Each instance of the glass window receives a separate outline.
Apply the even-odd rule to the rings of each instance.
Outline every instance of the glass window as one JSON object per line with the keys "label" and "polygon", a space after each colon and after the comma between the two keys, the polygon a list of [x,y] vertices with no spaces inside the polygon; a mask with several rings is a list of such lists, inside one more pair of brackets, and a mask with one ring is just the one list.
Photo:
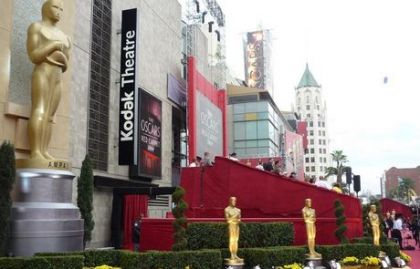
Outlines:
{"label": "glass window", "polygon": [[304,151],[305,154],[308,154],[309,152],[308,148],[307,147]]}
{"label": "glass window", "polygon": [[257,129],[258,127],[257,133],[258,139],[265,139],[269,138],[269,121],[265,120],[263,121],[258,121],[257,124]]}
{"label": "glass window", "polygon": [[314,148],[311,148],[310,151],[311,154],[314,154],[314,150],[315,152]]}
{"label": "glass window", "polygon": [[310,110],[310,105],[306,105],[306,110]]}
{"label": "glass window", "polygon": [[319,129],[318,134],[320,137],[322,133]]}
{"label": "glass window", "polygon": [[261,147],[268,147],[269,145],[269,140],[258,140],[258,146]]}
{"label": "glass window", "polygon": [[318,104],[317,106],[317,110],[319,110],[320,109]]}
{"label": "glass window", "polygon": [[258,155],[263,156],[270,156],[270,152],[268,147],[259,147],[258,150]]}
{"label": "glass window", "polygon": [[309,93],[306,97],[306,103],[310,103],[310,98]]}
{"label": "glass window", "polygon": [[256,112],[267,112],[268,110],[268,102],[258,102],[257,104],[257,108]]}
{"label": "glass window", "polygon": [[321,157],[319,157],[319,162],[322,163],[323,162],[323,158]]}
{"label": "glass window", "polygon": [[306,163],[309,163],[309,157],[306,157],[305,160]]}
{"label": "glass window", "polygon": [[256,147],[252,147],[254,148],[247,148],[246,150],[247,156],[257,156],[258,154],[258,148]]}
{"label": "glass window", "polygon": [[239,157],[242,157],[246,155],[246,151],[243,147],[243,149],[236,149],[236,152]]}
{"label": "glass window", "polygon": [[234,117],[234,121],[243,121],[244,119],[244,114],[235,114]]}
{"label": "glass window", "polygon": [[257,122],[255,121],[251,121],[249,122],[245,122],[246,126],[246,138],[247,140],[252,139],[257,139]]}
{"label": "glass window", "polygon": [[245,113],[245,104],[235,104],[234,107],[234,114]]}
{"label": "glass window", "polygon": [[306,172],[310,172],[310,167],[308,166],[305,168]]}
{"label": "glass window", "polygon": [[322,141],[323,140],[319,139],[319,145],[322,145]]}
{"label": "glass window", "polygon": [[327,163],[327,160],[324,156],[324,163]]}
{"label": "glass window", "polygon": [[314,163],[315,163],[315,157],[311,157],[311,162]]}
{"label": "glass window", "polygon": [[250,103],[245,103],[245,112],[255,112],[257,111],[257,107],[258,103],[254,102],[248,102]]}
{"label": "glass window", "polygon": [[313,136],[314,135],[314,131],[312,130],[310,130],[310,136]]}
{"label": "glass window", "polygon": [[269,133],[269,137],[272,141],[276,141],[276,132],[274,126],[271,124],[269,124],[268,127],[269,127],[268,129]]}
{"label": "glass window", "polygon": [[313,121],[310,121],[309,123],[309,127],[313,127]]}
{"label": "glass window", "polygon": [[257,119],[268,119],[269,117],[268,112],[259,112],[257,117],[259,118]]}
{"label": "glass window", "polygon": [[306,117],[309,118],[312,116],[309,114],[307,114]]}
{"label": "glass window", "polygon": [[311,172],[315,172],[315,166],[312,166],[311,168]]}
{"label": "glass window", "polygon": [[235,122],[234,125],[234,140],[244,140],[246,138],[245,133],[245,122]]}
{"label": "glass window", "polygon": [[258,141],[256,140],[249,140],[247,141],[246,142],[246,147],[257,147],[258,145]]}
{"label": "glass window", "polygon": [[321,127],[321,122],[318,122],[318,127]]}
{"label": "glass window", "polygon": [[322,131],[323,136],[325,136],[325,131]]}
{"label": "glass window", "polygon": [[235,148],[242,148],[246,146],[246,145],[245,141],[235,141],[234,144]]}
{"label": "glass window", "polygon": [[322,122],[322,127],[325,127],[325,122]]}
{"label": "glass window", "polygon": [[320,170],[322,173],[323,171],[323,167],[321,165]]}
{"label": "glass window", "polygon": [[326,154],[326,149],[323,149],[323,153]]}
{"label": "glass window", "polygon": [[310,139],[310,145],[313,145],[314,143],[314,139]]}
{"label": "glass window", "polygon": [[319,148],[319,153],[322,154],[322,150],[323,149]]}

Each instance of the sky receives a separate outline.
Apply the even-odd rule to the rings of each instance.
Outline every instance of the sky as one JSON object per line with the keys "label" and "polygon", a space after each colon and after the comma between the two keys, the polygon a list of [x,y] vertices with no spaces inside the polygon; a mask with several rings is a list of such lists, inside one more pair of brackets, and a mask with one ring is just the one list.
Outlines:
{"label": "sky", "polygon": [[[234,75],[240,78],[244,78],[242,35],[246,32],[256,30],[260,25],[265,29],[271,29],[273,34],[273,54],[274,98],[281,110],[290,110],[294,99],[294,90],[300,79],[307,63],[317,82],[322,85],[324,98],[328,110],[327,115],[330,137],[330,150],[343,150],[349,160],[348,165],[352,166],[353,173],[361,175],[362,190],[367,190],[374,194],[380,193],[380,178],[384,171],[394,166],[400,168],[417,167],[420,163],[420,18],[418,14],[420,8],[420,1],[416,0],[251,0],[217,0],[226,16],[226,60]],[[388,77],[388,82],[384,84],[384,77]]]}

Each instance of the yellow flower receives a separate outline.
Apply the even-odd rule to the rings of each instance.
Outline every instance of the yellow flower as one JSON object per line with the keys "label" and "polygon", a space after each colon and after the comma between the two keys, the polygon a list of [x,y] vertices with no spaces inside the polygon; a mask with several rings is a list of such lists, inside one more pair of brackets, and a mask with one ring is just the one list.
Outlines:
{"label": "yellow flower", "polygon": [[293,264],[282,265],[284,266],[281,268],[286,269],[302,269],[302,265],[297,263],[293,263]]}
{"label": "yellow flower", "polygon": [[365,257],[361,262],[362,264],[367,265],[378,265],[380,264],[380,260],[376,257],[368,256],[370,257]]}
{"label": "yellow flower", "polygon": [[401,259],[402,259],[407,263],[409,263],[410,262],[412,258],[407,254],[401,251],[400,252]]}
{"label": "yellow flower", "polygon": [[351,257],[346,257],[340,262],[344,265],[355,265],[359,264],[359,259],[358,259],[355,257],[353,256],[349,256]]}
{"label": "yellow flower", "polygon": [[119,267],[113,267],[106,265],[100,265],[102,266],[97,266],[93,268],[95,269],[122,269]]}

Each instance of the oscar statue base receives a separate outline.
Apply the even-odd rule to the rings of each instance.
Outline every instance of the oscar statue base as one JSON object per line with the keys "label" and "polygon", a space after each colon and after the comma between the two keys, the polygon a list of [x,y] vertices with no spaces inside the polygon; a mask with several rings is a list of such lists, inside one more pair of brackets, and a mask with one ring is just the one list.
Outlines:
{"label": "oscar statue base", "polygon": [[225,263],[225,268],[240,269],[242,269],[244,264],[244,263],[243,259],[224,259]]}
{"label": "oscar statue base", "polygon": [[308,255],[306,255],[306,257],[305,261],[307,265],[312,265],[313,268],[325,268],[322,265],[322,257],[308,257]]}
{"label": "oscar statue base", "polygon": [[30,256],[38,252],[56,252],[75,251],[83,249],[83,243],[84,225],[83,221],[80,217],[79,208],[72,203],[72,182],[75,175],[69,171],[45,169],[17,169],[16,174],[16,182],[14,192],[14,202],[12,207],[11,232],[11,252],[16,256]]}
{"label": "oscar statue base", "polygon": [[45,169],[64,170],[69,171],[71,168],[71,163],[65,160],[51,159],[52,160],[44,159],[17,159],[16,162],[16,168],[19,169]]}

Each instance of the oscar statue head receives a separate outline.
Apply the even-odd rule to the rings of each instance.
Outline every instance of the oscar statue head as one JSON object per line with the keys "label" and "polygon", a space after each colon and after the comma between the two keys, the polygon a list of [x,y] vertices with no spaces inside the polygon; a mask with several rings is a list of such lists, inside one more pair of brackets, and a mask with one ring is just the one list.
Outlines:
{"label": "oscar statue head", "polygon": [[237,201],[236,197],[230,197],[229,200],[229,205],[233,207],[237,206],[236,205],[236,199]]}
{"label": "oscar statue head", "polygon": [[63,4],[64,6],[63,0],[46,0],[43,5],[42,8],[42,19],[51,21],[52,23],[56,23],[60,21],[62,15],[63,9]]}
{"label": "oscar statue head", "polygon": [[370,207],[372,212],[375,213],[376,211],[376,205],[371,205],[371,207]]}
{"label": "oscar statue head", "polygon": [[312,203],[310,198],[306,198],[308,199],[305,199],[305,206],[311,208]]}

